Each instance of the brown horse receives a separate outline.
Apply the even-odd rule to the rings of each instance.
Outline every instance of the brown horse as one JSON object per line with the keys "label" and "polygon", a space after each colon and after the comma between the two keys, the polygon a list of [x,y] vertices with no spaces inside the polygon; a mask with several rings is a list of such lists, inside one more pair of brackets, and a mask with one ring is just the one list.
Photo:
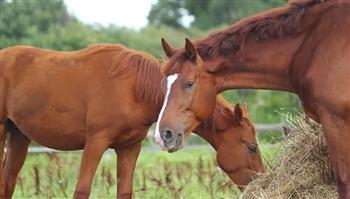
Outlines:
{"label": "brown horse", "polygon": [[[132,194],[132,178],[136,162],[141,146],[140,142],[144,139],[151,125],[155,122],[160,111],[164,95],[160,82],[162,78],[158,61],[150,55],[139,51],[131,50],[119,45],[96,45],[77,52],[59,52],[29,47],[12,47],[0,51],[1,103],[0,133],[1,137],[1,150],[3,150],[5,133],[9,135],[4,171],[1,178],[3,194],[1,198],[11,198],[13,193],[17,176],[26,158],[29,142],[33,140],[44,146],[60,150],[73,150],[84,149],[81,164],[79,178],[73,198],[88,198],[90,193],[92,180],[100,159],[106,149],[110,148],[114,149],[118,156],[118,164],[117,168],[118,178],[118,198],[130,198]],[[219,98],[213,115],[194,131],[209,142],[217,151],[217,161],[220,166],[237,185],[246,185],[253,174],[262,170],[262,164],[253,126],[239,105],[236,105],[234,111],[223,99]],[[170,151],[174,151],[182,146],[176,144]]]}
{"label": "brown horse", "polygon": [[188,133],[198,124],[201,118],[206,118],[214,110],[216,94],[228,89],[237,88],[282,90],[296,93],[300,98],[306,114],[315,120],[322,124],[328,145],[331,161],[335,174],[340,198],[350,198],[350,1],[338,0],[329,1],[311,0],[302,0],[298,1],[291,1],[287,6],[269,11],[241,20],[228,28],[192,42],[186,39],[185,47],[180,49],[173,49],[164,39],[162,42],[165,53],[169,58],[164,67],[164,73],[167,77],[168,86],[165,107],[159,120],[159,135],[166,131],[177,133]]}

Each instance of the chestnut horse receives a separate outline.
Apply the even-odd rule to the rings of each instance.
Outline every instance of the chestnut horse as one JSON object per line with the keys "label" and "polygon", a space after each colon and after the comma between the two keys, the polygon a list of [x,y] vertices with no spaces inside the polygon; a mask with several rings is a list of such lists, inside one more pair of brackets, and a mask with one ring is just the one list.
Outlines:
{"label": "chestnut horse", "polygon": [[323,1],[317,0],[294,0],[284,7],[271,10],[242,20],[225,29],[212,34],[204,38],[192,42],[187,39],[184,48],[174,49],[162,38],[162,45],[168,60],[164,66],[168,87],[164,110],[157,123],[158,129],[155,136],[161,144],[161,135],[165,132],[186,134],[199,124],[200,118],[206,118],[214,110],[216,94],[232,88],[257,89],[266,89],[293,92],[299,96],[306,114],[322,125],[327,142],[331,161],[335,175],[340,198],[350,198],[350,1],[338,0]]}
{"label": "chestnut horse", "polygon": [[[73,198],[89,198],[93,177],[101,157],[107,148],[113,148],[118,156],[117,160],[118,188],[117,194],[118,198],[131,198],[132,192],[132,179],[137,158],[140,152],[141,142],[145,137],[151,125],[155,122],[160,111],[164,95],[160,82],[162,78],[158,61],[150,55],[143,52],[128,49],[119,45],[96,45],[77,52],[60,52],[28,47],[11,47],[0,51],[1,103],[0,131],[1,139],[1,150],[3,150],[6,131],[8,135],[8,148],[5,161],[4,172],[1,176],[3,194],[1,198],[12,198],[17,176],[26,158],[29,142],[33,140],[44,146],[60,150],[73,150],[84,149],[82,157],[79,178]],[[214,114],[194,131],[208,141],[217,150],[217,162],[236,184],[242,186],[247,184],[256,172],[262,171],[262,163],[256,141],[254,127],[238,104],[234,110],[223,99],[219,98]],[[183,146],[176,144],[169,151],[174,151]]]}

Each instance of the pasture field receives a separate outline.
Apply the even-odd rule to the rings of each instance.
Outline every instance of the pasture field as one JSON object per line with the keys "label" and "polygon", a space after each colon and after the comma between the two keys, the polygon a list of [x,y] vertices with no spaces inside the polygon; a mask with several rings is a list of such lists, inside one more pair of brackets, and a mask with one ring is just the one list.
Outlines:
{"label": "pasture field", "polygon": [[[229,178],[220,169],[216,164],[215,152],[209,146],[206,148],[184,150],[171,154],[164,152],[157,151],[151,152],[142,151],[139,157],[134,178],[134,198],[139,199],[152,198],[188,198],[192,199],[207,198],[237,198],[240,194],[239,190],[235,187]],[[74,191],[75,186],[79,169],[81,154],[80,152],[67,152],[65,153],[51,153],[29,154],[19,176],[14,196],[15,199],[33,198],[71,198]],[[94,179],[92,190],[90,198],[102,199],[115,198],[116,190],[116,155],[112,152],[108,152],[104,154]],[[277,145],[260,144],[264,160],[269,161],[276,151]]]}

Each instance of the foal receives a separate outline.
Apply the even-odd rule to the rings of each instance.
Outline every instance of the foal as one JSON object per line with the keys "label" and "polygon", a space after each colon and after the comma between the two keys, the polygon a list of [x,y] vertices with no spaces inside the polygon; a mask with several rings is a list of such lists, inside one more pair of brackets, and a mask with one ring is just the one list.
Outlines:
{"label": "foal", "polygon": [[[91,184],[99,162],[105,150],[112,147],[117,154],[118,198],[132,198],[132,180],[136,161],[140,151],[141,142],[145,137],[151,125],[155,122],[160,111],[164,95],[160,83],[162,78],[158,61],[150,55],[143,52],[131,50],[119,45],[96,45],[77,52],[60,52],[28,47],[12,47],[0,51],[0,73],[1,77],[0,126],[1,143],[4,143],[5,131],[9,134],[8,147],[3,175],[1,175],[1,181],[4,185],[2,198],[11,198],[13,193],[17,176],[25,160],[30,141],[33,140],[44,146],[60,150],[75,150],[84,149],[81,162],[80,173],[73,198],[88,198],[91,190]],[[217,159],[220,166],[240,188],[249,182],[254,173],[262,170],[262,164],[259,151],[256,143],[254,127],[245,114],[244,110],[237,104],[233,110],[224,100],[219,98],[215,111],[211,119],[207,120],[194,131],[208,141],[217,151]],[[176,151],[177,147],[169,150]]]}

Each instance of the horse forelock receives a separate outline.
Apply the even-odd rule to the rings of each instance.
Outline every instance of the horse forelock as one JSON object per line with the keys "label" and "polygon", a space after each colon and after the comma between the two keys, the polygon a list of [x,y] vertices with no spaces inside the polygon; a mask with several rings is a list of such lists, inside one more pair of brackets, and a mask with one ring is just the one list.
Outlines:
{"label": "horse forelock", "polygon": [[185,56],[184,51],[185,50],[181,49],[170,58],[165,60],[163,65],[162,66],[162,74],[165,74],[163,75],[168,76],[175,73],[180,73],[181,70],[183,66],[183,63],[188,60],[187,59],[186,54]]}

